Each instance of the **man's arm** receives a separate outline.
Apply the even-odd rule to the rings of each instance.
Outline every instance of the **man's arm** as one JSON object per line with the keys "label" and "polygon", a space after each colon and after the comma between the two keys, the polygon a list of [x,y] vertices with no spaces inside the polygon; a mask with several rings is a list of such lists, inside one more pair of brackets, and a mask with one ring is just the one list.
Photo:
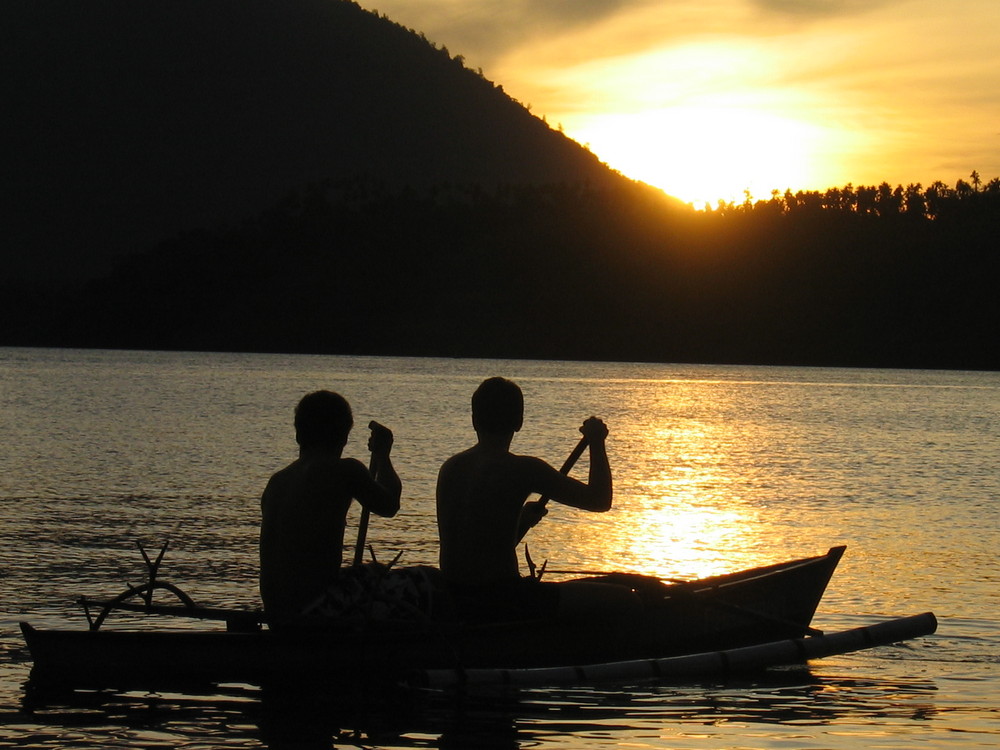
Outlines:
{"label": "man's arm", "polygon": [[584,422],[580,429],[581,433],[587,438],[589,450],[589,468],[588,487],[594,494],[593,498],[596,502],[596,506],[588,509],[599,511],[606,511],[611,508],[613,496],[613,487],[611,471],[606,449],[606,441],[609,431],[603,421],[592,416]]}
{"label": "man's arm", "polygon": [[[589,451],[589,475],[586,483],[564,475],[539,459],[535,465],[538,472],[534,490],[554,501],[588,511],[603,512],[611,509],[613,493],[612,477],[606,449],[607,428],[602,420],[592,417],[583,423],[579,431],[587,438]],[[543,514],[530,507],[539,503],[526,504],[522,529],[527,522],[534,526]]]}
{"label": "man's arm", "polygon": [[390,454],[394,436],[391,431],[378,423],[370,422],[371,434],[369,441],[369,448],[372,454],[372,470],[370,474],[362,468],[364,475],[360,482],[356,495],[359,502],[367,509],[381,516],[392,517],[398,512],[400,506],[401,490],[401,481],[392,464]]}

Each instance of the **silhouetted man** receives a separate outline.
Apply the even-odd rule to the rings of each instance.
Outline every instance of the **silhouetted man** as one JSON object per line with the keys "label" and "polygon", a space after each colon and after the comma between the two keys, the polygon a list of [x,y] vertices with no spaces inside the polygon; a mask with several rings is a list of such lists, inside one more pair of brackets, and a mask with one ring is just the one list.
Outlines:
{"label": "silhouetted man", "polygon": [[605,446],[608,429],[600,419],[588,418],[579,429],[588,440],[590,459],[589,480],[585,483],[560,473],[542,459],[511,453],[510,447],[514,434],[521,429],[523,420],[523,396],[517,384],[502,378],[489,378],[479,386],[472,398],[472,422],[478,438],[476,445],[448,459],[440,469],[436,491],[441,570],[462,611],[476,617],[506,617],[565,612],[613,602],[621,606],[636,606],[637,602],[628,589],[604,585],[543,584],[519,574],[516,547],[524,531],[534,525],[545,512],[539,503],[525,503],[533,492],[557,502],[588,511],[605,512],[612,507],[612,478]]}
{"label": "silhouetted man", "polygon": [[394,436],[389,430],[373,422],[369,446],[374,461],[372,474],[359,460],[341,457],[354,421],[351,410],[344,397],[329,391],[319,391],[303,396],[296,409],[294,422],[299,450],[298,459],[272,476],[262,496],[262,517],[260,535],[260,591],[269,624],[273,627],[292,623],[320,599],[336,581],[341,564],[347,511],[354,498],[373,513],[388,517],[396,515],[400,504],[401,484],[389,458]]}

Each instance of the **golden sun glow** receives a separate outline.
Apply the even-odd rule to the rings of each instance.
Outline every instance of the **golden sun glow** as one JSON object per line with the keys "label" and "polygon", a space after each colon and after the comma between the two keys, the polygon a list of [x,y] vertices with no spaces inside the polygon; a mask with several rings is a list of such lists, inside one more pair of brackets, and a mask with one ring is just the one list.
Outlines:
{"label": "golden sun glow", "polygon": [[541,83],[526,83],[528,96],[551,99],[554,110],[548,113],[571,138],[586,146],[605,163],[629,177],[663,189],[667,193],[699,207],[722,200],[742,203],[747,192],[755,199],[769,199],[773,191],[820,189],[836,184],[845,155],[865,148],[855,131],[842,127],[855,116],[837,91],[816,92],[796,85],[776,86],[780,71],[792,69],[793,59],[761,44],[707,39],[696,43],[579,63],[569,68],[551,68]]}
{"label": "golden sun glow", "polygon": [[822,190],[847,185],[953,182],[975,170],[986,177],[1000,173],[996,125],[1000,104],[995,85],[1000,78],[1000,56],[996,55],[996,0],[877,2],[747,2],[547,2],[498,4],[492,0],[380,0],[378,9],[452,50],[538,116],[582,144],[613,169],[698,205],[723,200],[741,202],[747,188],[755,199],[769,199],[772,190]]}
{"label": "golden sun glow", "polygon": [[694,105],[621,115],[599,115],[582,124],[574,135],[610,165],[630,177],[659,187],[669,194],[700,207],[721,200],[741,202],[747,190],[755,198],[769,198],[772,190],[795,189],[815,182],[811,158],[820,137],[820,129],[800,121],[740,107]]}

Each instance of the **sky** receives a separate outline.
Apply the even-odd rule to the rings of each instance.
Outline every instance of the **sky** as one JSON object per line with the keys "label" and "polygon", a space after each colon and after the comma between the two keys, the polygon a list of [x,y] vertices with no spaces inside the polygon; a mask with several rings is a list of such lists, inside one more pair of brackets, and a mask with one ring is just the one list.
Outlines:
{"label": "sky", "polygon": [[698,206],[728,200],[769,198],[773,190],[820,190],[847,185],[955,183],[977,171],[985,181],[1000,176],[1000,0],[361,0],[360,4],[426,36],[433,44],[445,47],[549,123],[588,148],[612,168]]}

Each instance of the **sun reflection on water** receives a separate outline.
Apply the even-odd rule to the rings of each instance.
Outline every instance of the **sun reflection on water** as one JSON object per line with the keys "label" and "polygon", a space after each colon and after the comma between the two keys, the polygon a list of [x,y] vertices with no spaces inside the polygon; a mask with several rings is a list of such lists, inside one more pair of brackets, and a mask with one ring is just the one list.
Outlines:
{"label": "sun reflection on water", "polygon": [[[718,391],[706,398],[704,387],[695,392],[669,383],[637,392],[638,399],[615,421],[616,431],[609,449],[616,481],[615,511],[604,517],[565,517],[564,524],[549,524],[544,532],[555,557],[561,549],[580,548],[579,536],[585,533],[592,546],[587,564],[600,569],[627,569],[668,579],[693,579],[772,561],[754,550],[766,518],[761,518],[764,507],[746,494],[746,481],[758,471],[751,446],[767,436],[743,434],[736,422],[698,417],[698,412],[728,410],[735,406]],[[562,517],[570,514],[556,510],[553,514]],[[585,464],[577,470],[581,476],[586,472]]]}
{"label": "sun reflection on water", "polygon": [[753,546],[750,529],[757,524],[755,509],[741,502],[737,487],[738,479],[733,470],[735,462],[727,447],[729,441],[720,440],[716,430],[699,421],[683,420],[646,432],[649,457],[643,472],[630,481],[629,496],[615,526],[623,548],[630,549],[631,562],[637,570],[666,577],[697,578],[732,570],[739,550]]}

